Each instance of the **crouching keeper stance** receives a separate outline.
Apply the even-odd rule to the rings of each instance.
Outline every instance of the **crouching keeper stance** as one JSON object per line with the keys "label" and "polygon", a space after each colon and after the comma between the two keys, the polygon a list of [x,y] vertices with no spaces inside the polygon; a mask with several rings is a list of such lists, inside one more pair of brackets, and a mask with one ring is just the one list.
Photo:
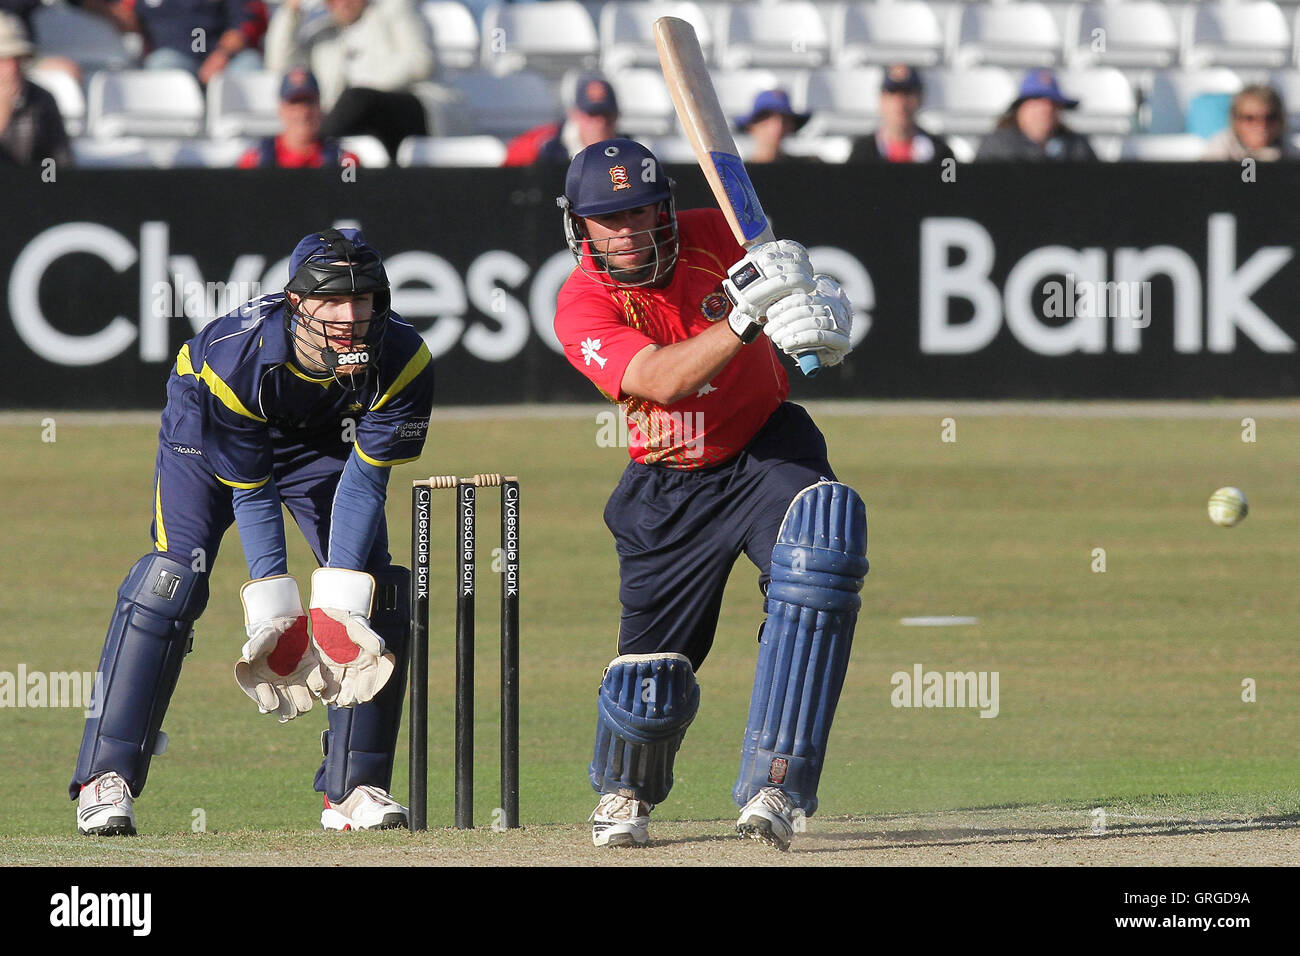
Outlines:
{"label": "crouching keeper stance", "polygon": [[799,813],[813,814],[833,716],[846,672],[867,561],[865,509],[855,490],[835,480],[823,437],[804,409],[786,401],[789,385],[780,356],[815,352],[823,367],[839,364],[850,350],[851,306],[836,281],[813,273],[803,246],[782,239],[744,250],[736,242],[719,210],[676,211],[672,186],[652,153],[636,142],[617,138],[586,147],[570,164],[561,205],[567,242],[579,265],[560,291],[554,328],[569,361],[626,412],[631,460],[604,510],[620,562],[619,655],[607,666],[598,693],[596,742],[588,776],[600,797],[592,818],[596,846],[627,846],[647,843],[649,813],[671,792],[675,756],[700,705],[696,674],[712,646],[727,577],[742,551],[758,567],[767,618],[761,630],[756,676],[734,797],[741,810],[736,829],[743,835],[787,850]]}
{"label": "crouching keeper stance", "polygon": [[[234,679],[261,712],[285,722],[310,710],[317,698],[329,707],[324,759],[314,785],[324,796],[323,827],[340,830],[405,826],[407,811],[388,795],[404,692],[407,647],[409,571],[391,564],[383,509],[391,466],[419,458],[425,441],[434,385],[430,353],[416,330],[390,310],[390,288],[381,258],[356,229],[330,230],[306,235],[292,252],[285,292],[261,297],[212,322],[181,348],[168,382],[156,463],[151,552],[136,561],[119,590],[99,665],[100,675],[69,791],[77,803],[77,827],[82,834],[134,834],[133,800],[142,794],[152,757],[167,745],[162,722],[209,595],[209,579],[224,533],[237,524],[251,580],[240,589],[247,634]],[[297,580],[288,573],[282,506],[287,507],[321,565],[311,576],[306,610]]]}

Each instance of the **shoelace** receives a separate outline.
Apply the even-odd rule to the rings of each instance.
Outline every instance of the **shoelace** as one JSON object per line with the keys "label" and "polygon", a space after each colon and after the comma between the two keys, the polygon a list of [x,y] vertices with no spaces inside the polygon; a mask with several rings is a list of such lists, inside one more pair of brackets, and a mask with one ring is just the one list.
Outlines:
{"label": "shoelace", "polygon": [[125,795],[125,786],[121,778],[111,774],[105,774],[96,781],[95,795],[98,800],[116,803],[121,802]]}

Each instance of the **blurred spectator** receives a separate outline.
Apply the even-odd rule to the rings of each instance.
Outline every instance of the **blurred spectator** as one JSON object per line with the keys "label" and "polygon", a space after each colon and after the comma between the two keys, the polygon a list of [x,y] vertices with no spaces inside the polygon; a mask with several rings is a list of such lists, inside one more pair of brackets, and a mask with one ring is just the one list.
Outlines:
{"label": "blurred spectator", "polygon": [[1300,159],[1300,150],[1288,139],[1285,121],[1286,115],[1283,102],[1279,94],[1266,84],[1248,85],[1233,97],[1229,114],[1230,125],[1212,138],[1208,143],[1203,159],[1215,161],[1239,161],[1248,158],[1264,161],[1289,160]]}
{"label": "blurred spectator", "polygon": [[977,161],[993,160],[1064,161],[1094,161],[1096,157],[1086,137],[1069,129],[1060,121],[1060,111],[1075,108],[1079,102],[1063,95],[1052,70],[1041,69],[1029,72],[1024,78],[1017,97],[1000,119],[995,130],[982,141],[976,156]]}
{"label": "blurred spectator", "polygon": [[50,93],[27,80],[23,72],[23,65],[34,51],[21,19],[8,13],[0,12],[0,165],[39,166],[45,159],[53,159],[58,165],[71,165],[71,157],[68,139],[56,102]]}
{"label": "blurred spectator", "polygon": [[783,148],[784,140],[804,127],[810,119],[810,114],[796,113],[792,108],[788,94],[782,90],[768,90],[759,93],[749,114],[736,119],[737,130],[751,136],[751,148],[745,162],[766,163],[796,159],[787,155]]}
{"label": "blurred spectator", "polygon": [[614,90],[607,80],[596,74],[583,74],[577,78],[573,104],[567,109],[565,120],[538,126],[519,135],[508,143],[504,166],[523,166],[538,163],[568,164],[575,154],[588,146],[618,136],[616,129],[620,113]]}
{"label": "blurred spectator", "polygon": [[286,74],[281,84],[279,109],[282,131],[278,136],[267,138],[241,156],[236,165],[241,169],[274,167],[285,168],[330,168],[350,164],[355,168],[361,164],[355,155],[342,149],[337,140],[321,138],[322,114],[318,82],[310,71],[297,66]]}
{"label": "blurred spectator", "polygon": [[940,162],[955,157],[944,139],[927,132],[916,124],[915,117],[921,105],[923,88],[921,78],[915,69],[902,63],[889,66],[883,77],[879,98],[881,125],[872,136],[855,138],[848,162],[890,162],[911,163]]}
{"label": "blurred spectator", "polygon": [[261,69],[263,60],[258,48],[267,28],[267,9],[261,0],[86,0],[80,0],[82,8],[108,18],[124,32],[139,32],[145,40],[145,54],[141,65],[147,69],[182,69],[194,74],[203,85],[223,71],[252,71]]}
{"label": "blurred spectator", "polygon": [[272,18],[266,37],[266,68],[283,73],[295,66],[308,67],[320,81],[322,103],[327,112],[322,131],[324,136],[371,135],[381,140],[394,158],[401,140],[411,135],[427,135],[428,127],[424,105],[409,89],[413,84],[431,77],[435,64],[429,28],[411,0],[325,0],[328,16],[302,21],[301,0],[286,0]]}
{"label": "blurred spectator", "polygon": [[[42,0],[0,0],[0,11],[11,13],[20,19],[28,37],[34,39],[39,47],[41,37],[36,37],[32,25],[32,13],[43,5]],[[84,82],[80,65],[69,57],[58,55],[48,56],[34,56],[32,61],[27,64],[27,69],[59,70],[69,74],[80,83]]]}

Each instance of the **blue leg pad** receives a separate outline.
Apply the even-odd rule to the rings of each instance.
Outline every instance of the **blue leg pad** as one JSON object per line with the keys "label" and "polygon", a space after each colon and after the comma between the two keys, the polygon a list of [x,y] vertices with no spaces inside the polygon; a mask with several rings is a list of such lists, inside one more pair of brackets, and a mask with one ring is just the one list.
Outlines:
{"label": "blue leg pad", "polygon": [[322,736],[324,759],[315,779],[315,790],[326,793],[332,803],[341,802],[351,790],[360,785],[374,786],[390,791],[395,751],[404,702],[409,648],[409,602],[410,571],[401,567],[392,567],[375,573],[376,591],[370,623],[395,658],[394,670],[387,683],[371,701],[350,708],[328,707],[329,728]]}
{"label": "blue leg pad", "polygon": [[847,668],[864,578],[868,570],[865,504],[854,490],[843,483],[823,481],[800,492],[788,509],[773,550],[770,585],[767,596],[768,616],[763,628],[738,777],[733,797],[742,808],[760,789],[778,786],[809,816],[816,811],[818,785],[830,729]]}
{"label": "blue leg pad", "polygon": [[607,668],[598,695],[598,727],[590,775],[591,784],[600,794],[619,791],[651,804],[662,803],[672,787],[674,758],[688,728],[698,711],[700,691],[688,658],[677,653],[618,656]]}
{"label": "blue leg pad", "polygon": [[201,614],[209,597],[207,577],[166,554],[155,553],[139,558],[122,583],[98,667],[98,679],[84,733],[69,794],[75,799],[84,783],[107,771],[120,773],[135,797],[142,793],[164,715],[176,685],[184,656],[189,649],[193,623]]}

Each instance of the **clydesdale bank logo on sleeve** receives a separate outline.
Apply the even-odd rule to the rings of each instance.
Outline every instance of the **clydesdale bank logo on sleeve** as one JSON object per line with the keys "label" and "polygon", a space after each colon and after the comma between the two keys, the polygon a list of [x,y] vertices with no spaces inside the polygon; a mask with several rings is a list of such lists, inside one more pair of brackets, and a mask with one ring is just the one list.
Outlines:
{"label": "clydesdale bank logo on sleeve", "polygon": [[408,421],[399,426],[396,433],[398,440],[423,439],[427,432],[429,421],[427,418],[424,419]]}

